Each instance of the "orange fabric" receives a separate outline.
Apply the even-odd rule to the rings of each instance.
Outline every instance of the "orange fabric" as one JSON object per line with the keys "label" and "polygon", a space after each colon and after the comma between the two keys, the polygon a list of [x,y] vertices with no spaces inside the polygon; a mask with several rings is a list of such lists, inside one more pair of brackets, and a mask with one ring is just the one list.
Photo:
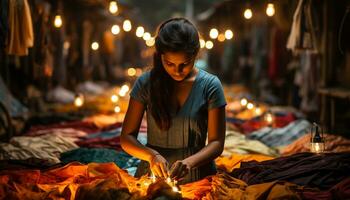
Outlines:
{"label": "orange fabric", "polygon": [[226,171],[227,172],[232,172],[232,170],[236,168],[240,168],[241,162],[245,162],[255,160],[259,162],[263,161],[268,160],[274,159],[274,157],[256,154],[248,154],[244,155],[238,154],[233,153],[230,157],[222,157],[224,156],[219,157],[215,160],[217,167]]}

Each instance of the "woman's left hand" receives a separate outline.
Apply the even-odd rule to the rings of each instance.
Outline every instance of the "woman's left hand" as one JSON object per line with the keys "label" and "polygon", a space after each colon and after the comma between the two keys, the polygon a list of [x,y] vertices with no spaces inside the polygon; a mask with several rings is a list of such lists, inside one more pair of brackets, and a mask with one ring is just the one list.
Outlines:
{"label": "woman's left hand", "polygon": [[173,178],[177,179],[177,180],[182,178],[188,174],[192,167],[188,161],[184,160],[179,160],[174,163],[173,164],[170,170],[170,177]]}

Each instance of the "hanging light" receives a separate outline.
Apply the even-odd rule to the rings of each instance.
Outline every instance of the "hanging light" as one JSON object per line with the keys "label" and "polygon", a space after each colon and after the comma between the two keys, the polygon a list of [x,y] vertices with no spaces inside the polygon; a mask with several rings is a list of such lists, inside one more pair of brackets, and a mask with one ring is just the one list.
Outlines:
{"label": "hanging light", "polygon": [[215,39],[218,37],[219,33],[217,29],[216,28],[212,28],[209,33],[210,38]]}
{"label": "hanging light", "polygon": [[221,42],[225,41],[225,35],[222,33],[221,32],[218,36],[218,41]]}
{"label": "hanging light", "polygon": [[147,32],[145,32],[143,36],[143,39],[146,41],[150,39],[151,38],[151,34]]}
{"label": "hanging light", "polygon": [[233,38],[233,32],[229,29],[225,31],[225,37],[228,41],[229,40]]}
{"label": "hanging light", "polygon": [[95,51],[99,49],[99,43],[97,42],[93,42],[91,45],[92,50],[96,50]]}
{"label": "hanging light", "polygon": [[274,5],[273,3],[268,3],[266,10],[266,12],[267,16],[271,17],[275,14],[275,10]]}
{"label": "hanging light", "polygon": [[129,32],[132,28],[131,21],[129,20],[125,20],[123,23],[123,29],[125,32]]}
{"label": "hanging light", "polygon": [[208,49],[212,49],[214,45],[212,41],[208,40],[207,42],[206,40],[205,47]]}
{"label": "hanging light", "polygon": [[116,1],[110,1],[109,5],[109,9],[110,13],[115,14],[116,14],[118,10],[118,6]]}
{"label": "hanging light", "polygon": [[204,48],[205,46],[205,42],[206,44],[205,40],[201,39],[199,40],[200,42],[200,48]]}
{"label": "hanging light", "polygon": [[138,37],[142,37],[144,33],[144,28],[142,26],[138,26],[140,27],[137,27],[136,32],[136,36]]}
{"label": "hanging light", "polygon": [[111,29],[112,34],[116,35],[120,33],[120,27],[117,25],[113,25]]}
{"label": "hanging light", "polygon": [[148,47],[152,47],[155,43],[155,39],[156,38],[152,37],[148,40],[146,40],[146,44]]}
{"label": "hanging light", "polygon": [[252,10],[249,8],[247,8],[244,12],[244,17],[247,19],[251,19],[253,15]]}
{"label": "hanging light", "polygon": [[63,24],[62,19],[60,15],[56,15],[54,21],[54,25],[56,28],[60,28],[62,25]]}

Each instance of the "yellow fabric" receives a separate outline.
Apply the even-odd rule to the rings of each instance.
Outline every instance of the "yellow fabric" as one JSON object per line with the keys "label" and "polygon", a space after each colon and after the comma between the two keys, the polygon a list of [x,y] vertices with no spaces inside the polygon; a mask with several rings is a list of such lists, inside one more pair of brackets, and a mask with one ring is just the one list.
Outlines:
{"label": "yellow fabric", "polygon": [[28,48],[33,46],[34,42],[34,36],[31,15],[30,8],[28,4],[27,0],[9,0],[9,32],[7,40],[6,53],[10,55],[14,55],[23,56],[28,54]]}
{"label": "yellow fabric", "polygon": [[228,172],[232,172],[232,170],[236,168],[240,168],[241,162],[245,162],[255,160],[259,162],[269,160],[274,159],[274,157],[256,154],[249,154],[245,155],[237,154],[233,153],[230,157],[226,157],[222,156],[218,157],[215,161],[218,168],[223,169]]}

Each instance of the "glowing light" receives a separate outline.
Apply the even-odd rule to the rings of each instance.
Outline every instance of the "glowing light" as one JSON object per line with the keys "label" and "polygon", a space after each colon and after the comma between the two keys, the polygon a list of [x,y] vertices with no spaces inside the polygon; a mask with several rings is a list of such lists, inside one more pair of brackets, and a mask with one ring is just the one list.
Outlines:
{"label": "glowing light", "polygon": [[273,116],[271,112],[267,112],[269,113],[266,113],[264,119],[265,117],[265,120],[269,126],[270,125],[272,124],[274,119],[273,120]]}
{"label": "glowing light", "polygon": [[115,14],[116,14],[118,10],[118,6],[116,1],[110,1],[109,5],[109,9],[110,13]]}
{"label": "glowing light", "polygon": [[275,11],[274,4],[270,3],[268,3],[266,10],[266,12],[267,16],[272,17],[275,13]]}
{"label": "glowing light", "polygon": [[112,95],[111,97],[111,101],[114,103],[118,102],[119,98],[117,95]]}
{"label": "glowing light", "polygon": [[251,19],[253,15],[252,10],[248,8],[244,11],[244,17],[247,19]]}
{"label": "glowing light", "polygon": [[142,69],[138,68],[136,70],[136,76],[140,76],[142,73]]}
{"label": "glowing light", "polygon": [[60,28],[62,25],[63,24],[62,19],[60,15],[56,15],[54,21],[54,25],[56,28]]}
{"label": "glowing light", "polygon": [[68,41],[64,41],[64,45],[63,46],[65,50],[66,48],[66,50],[70,48],[70,42]]}
{"label": "glowing light", "polygon": [[115,113],[119,113],[121,110],[122,109],[118,106],[115,106],[114,111]]}
{"label": "glowing light", "polygon": [[219,33],[217,29],[216,28],[212,28],[209,33],[210,38],[215,39],[218,37]]}
{"label": "glowing light", "polygon": [[151,172],[151,177],[150,177],[153,183],[156,181],[156,178],[154,174],[152,173]]}
{"label": "glowing light", "polygon": [[129,20],[125,20],[123,23],[123,29],[125,32],[129,32],[132,28],[131,21]]}
{"label": "glowing light", "polygon": [[179,191],[178,187],[174,186],[172,188],[173,193],[174,192],[179,192]]}
{"label": "glowing light", "polygon": [[205,46],[207,49],[212,49],[214,45],[212,41],[206,41]]}
{"label": "glowing light", "polygon": [[254,104],[252,103],[248,103],[247,106],[248,109],[250,110],[254,108]]}
{"label": "glowing light", "polygon": [[256,115],[260,115],[262,112],[261,108],[257,106],[255,109],[255,113]]}
{"label": "glowing light", "polygon": [[142,26],[138,26],[140,27],[137,27],[136,32],[136,36],[138,37],[142,37],[144,33],[144,28]]}
{"label": "glowing light", "polygon": [[81,95],[76,95],[75,99],[74,100],[74,105],[77,107],[81,107],[84,103],[84,96],[80,94]]}
{"label": "glowing light", "polygon": [[128,92],[129,90],[129,86],[125,84],[125,86],[124,84],[121,88],[122,91]]}
{"label": "glowing light", "polygon": [[145,32],[143,36],[143,39],[146,41],[150,39],[151,38],[151,34],[147,32]]}
{"label": "glowing light", "polygon": [[91,44],[91,48],[96,51],[97,50],[99,49],[99,43],[98,42],[94,42]]}
{"label": "glowing light", "polygon": [[128,76],[135,76],[136,74],[136,69],[134,68],[130,68],[127,70]]}
{"label": "glowing light", "polygon": [[113,25],[111,29],[112,34],[116,35],[120,33],[120,27],[117,25]]}
{"label": "glowing light", "polygon": [[200,48],[204,48],[206,43],[205,40],[201,39],[199,40],[200,42]]}
{"label": "glowing light", "polygon": [[248,102],[246,98],[242,98],[240,102],[240,103],[242,106],[246,106],[248,103]]}
{"label": "glowing light", "polygon": [[218,37],[218,41],[221,42],[225,41],[225,35],[221,33],[220,33]]}
{"label": "glowing light", "polygon": [[146,40],[146,44],[148,47],[152,47],[155,43],[155,38],[152,37],[148,40]]}
{"label": "glowing light", "polygon": [[225,37],[228,41],[229,40],[233,38],[233,32],[229,29],[225,31]]}

